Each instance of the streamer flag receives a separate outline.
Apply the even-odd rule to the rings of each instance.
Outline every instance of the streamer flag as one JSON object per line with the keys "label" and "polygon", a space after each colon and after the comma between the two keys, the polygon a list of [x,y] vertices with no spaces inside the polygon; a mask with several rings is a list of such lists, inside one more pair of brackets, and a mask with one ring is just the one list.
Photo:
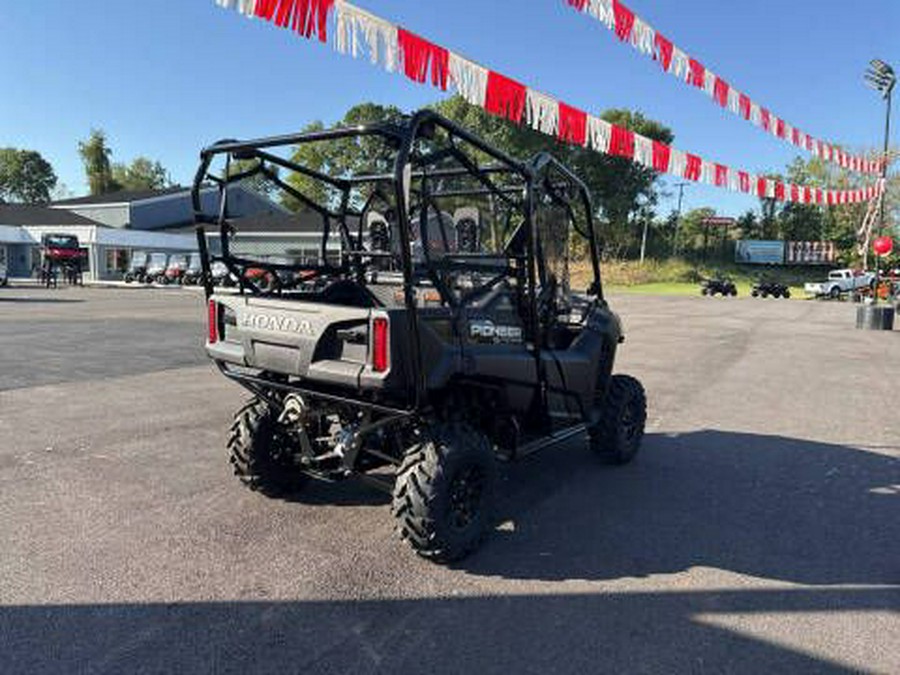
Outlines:
{"label": "streamer flag", "polygon": [[688,84],[705,92],[715,103],[778,138],[844,169],[863,174],[880,175],[884,160],[855,156],[845,152],[838,146],[820,140],[800,130],[735,88],[700,62],[683,51],[618,0],[563,0],[571,7],[594,18],[609,29],[622,41],[659,63],[663,70]]}
{"label": "streamer flag", "polygon": [[[810,204],[849,204],[872,200],[884,189],[881,180],[865,188],[846,190],[812,190],[738,170],[668,146],[606,121],[481,65],[343,0],[215,0],[217,5],[288,28],[305,38],[316,35],[321,42],[328,42],[328,13],[334,13],[334,49],[357,58],[365,56],[390,72],[400,72],[414,82],[456,92],[469,102],[490,113],[555,137],[561,142],[577,145],[608,155],[626,158],[659,172],[736,191],[779,200]],[[617,3],[609,3],[609,8],[618,7],[625,23],[631,25],[632,40],[640,25],[640,18],[628,19],[629,12]],[[595,0],[566,0],[583,8],[596,6]],[[672,49],[672,63],[678,59],[677,47]],[[685,62],[685,72],[699,71]],[[779,127],[778,121],[768,117],[770,126]],[[651,44],[659,43],[658,36],[649,39]],[[610,22],[618,15],[612,12]]]}

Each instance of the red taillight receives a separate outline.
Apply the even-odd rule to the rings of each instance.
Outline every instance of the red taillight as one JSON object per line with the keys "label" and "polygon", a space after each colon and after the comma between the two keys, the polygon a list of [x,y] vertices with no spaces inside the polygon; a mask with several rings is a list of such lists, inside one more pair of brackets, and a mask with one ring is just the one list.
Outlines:
{"label": "red taillight", "polygon": [[211,299],[208,304],[208,337],[209,343],[216,343],[218,340],[218,316],[217,303]]}
{"label": "red taillight", "polygon": [[373,337],[372,341],[373,353],[373,369],[377,372],[386,372],[389,368],[389,324],[387,318],[381,317],[377,317],[373,319]]}

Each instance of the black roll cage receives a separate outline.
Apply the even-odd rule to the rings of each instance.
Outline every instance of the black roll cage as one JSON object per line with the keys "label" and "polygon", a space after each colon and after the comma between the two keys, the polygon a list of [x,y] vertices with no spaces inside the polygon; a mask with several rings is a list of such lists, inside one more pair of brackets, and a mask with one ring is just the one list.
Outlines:
{"label": "black roll cage", "polygon": [[[577,232],[588,240],[594,280],[587,292],[599,302],[604,301],[599,261],[600,252],[590,195],[583,181],[551,155],[543,152],[524,163],[493,147],[454,122],[427,108],[397,122],[384,122],[244,141],[222,140],[202,150],[192,189],[192,202],[206,296],[213,296],[211,261],[204,226],[211,225],[218,227],[222,254],[217,256],[238,279],[241,293],[246,292],[241,267],[258,267],[271,271],[304,269],[319,274],[349,274],[349,258],[378,258],[377,252],[362,250],[361,238],[352,236],[347,221],[348,215],[361,221],[385,182],[392,186],[400,245],[399,251],[387,255],[399,255],[403,280],[403,292],[415,367],[414,385],[416,405],[423,400],[425,381],[417,316],[416,276],[409,242],[413,239],[409,200],[413,179],[421,179],[426,189],[418,194],[421,212],[419,237],[425,240],[429,208],[441,214],[433,200],[438,197],[492,196],[511,210],[520,210],[523,218],[514,237],[524,239],[526,295],[531,336],[538,336],[537,288],[544,275],[543,263],[535,264],[540,255],[539,235],[535,215],[537,199],[546,195],[552,203],[564,208]],[[229,249],[228,186],[260,174],[323,218],[320,265],[295,265],[249,260],[232,256]],[[378,137],[395,150],[392,172],[336,178],[268,152],[272,148],[353,138],[360,139]],[[283,180],[267,164],[318,180],[341,193],[338,211],[318,203]],[[422,246],[427,276],[450,307],[459,304],[437,273],[441,268],[454,265],[467,266],[478,260],[478,254],[455,253],[440,261],[432,260],[427,246]],[[481,187],[429,193],[427,179],[472,176]],[[327,248],[334,220],[347,250],[338,267],[328,262]],[[200,190],[210,182],[219,187],[219,213],[211,218],[203,209]],[[447,135],[446,145],[424,155],[417,154],[415,145],[420,139],[433,140],[440,129]],[[360,210],[349,205],[352,188],[366,184],[377,186]],[[577,192],[586,221],[581,228],[566,190]],[[489,163],[481,165],[458,146],[460,141],[489,157]],[[231,175],[231,160],[258,160],[253,168]],[[225,155],[225,178],[209,173],[213,159]],[[455,168],[436,168],[432,165],[450,157],[461,165]],[[500,185],[493,179],[500,175],[520,182],[513,185]],[[535,357],[540,360],[540,340],[535,340]]]}

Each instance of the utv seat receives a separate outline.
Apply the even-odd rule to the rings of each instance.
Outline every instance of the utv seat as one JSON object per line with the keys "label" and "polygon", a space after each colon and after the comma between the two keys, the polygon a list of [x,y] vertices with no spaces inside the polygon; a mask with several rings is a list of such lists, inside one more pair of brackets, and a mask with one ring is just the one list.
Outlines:
{"label": "utv seat", "polygon": [[314,300],[323,303],[349,307],[368,308],[378,307],[379,303],[369,290],[354,281],[343,279],[327,285]]}

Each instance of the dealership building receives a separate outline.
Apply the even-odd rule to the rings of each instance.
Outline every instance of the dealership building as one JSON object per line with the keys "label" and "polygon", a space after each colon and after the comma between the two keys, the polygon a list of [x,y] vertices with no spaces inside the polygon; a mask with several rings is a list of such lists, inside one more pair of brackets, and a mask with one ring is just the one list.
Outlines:
{"label": "dealership building", "polygon": [[[175,253],[196,251],[197,245],[193,229],[193,211],[190,188],[176,187],[162,190],[127,191],[60,201],[44,206],[0,204],[0,265],[5,263],[9,278],[32,278],[41,263],[40,246],[43,234],[75,235],[85,252],[84,280],[118,280],[122,278],[135,251]],[[238,185],[230,187],[228,193],[228,215],[238,226],[240,245],[250,250],[294,249],[305,252],[315,239],[314,232],[321,231],[321,225],[304,213],[294,214],[254,191]],[[201,191],[203,213],[214,216],[218,211],[218,188],[209,186]]]}

